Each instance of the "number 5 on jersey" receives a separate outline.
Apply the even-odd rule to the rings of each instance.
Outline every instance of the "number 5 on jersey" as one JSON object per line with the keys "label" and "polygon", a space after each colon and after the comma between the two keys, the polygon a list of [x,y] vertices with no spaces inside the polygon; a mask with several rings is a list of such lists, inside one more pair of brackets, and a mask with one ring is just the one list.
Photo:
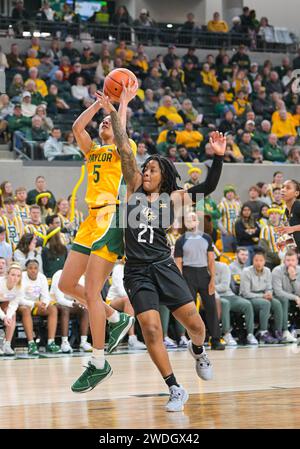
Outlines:
{"label": "number 5 on jersey", "polygon": [[139,226],[140,229],[143,229],[139,232],[138,237],[138,242],[141,243],[147,243],[147,240],[141,237],[148,231],[148,228],[150,232],[150,236],[149,243],[152,244],[154,239],[154,231],[152,226],[147,226],[146,224],[142,223],[140,223]]}
{"label": "number 5 on jersey", "polygon": [[99,169],[101,168],[101,165],[94,165],[93,169],[93,173],[94,179],[93,178],[94,183],[98,183],[100,179],[100,173]]}

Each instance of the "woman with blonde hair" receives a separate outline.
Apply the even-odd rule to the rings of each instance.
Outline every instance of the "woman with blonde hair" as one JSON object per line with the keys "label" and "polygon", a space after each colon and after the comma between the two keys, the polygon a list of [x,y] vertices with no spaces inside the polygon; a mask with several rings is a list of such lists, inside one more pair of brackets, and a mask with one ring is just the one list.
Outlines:
{"label": "woman with blonde hair", "polygon": [[2,351],[4,355],[14,355],[15,353],[11,346],[11,342],[14,334],[16,323],[16,311],[23,296],[22,281],[22,271],[20,265],[14,262],[9,267],[5,277],[0,278],[0,318],[3,322],[5,327],[5,339],[3,345]]}

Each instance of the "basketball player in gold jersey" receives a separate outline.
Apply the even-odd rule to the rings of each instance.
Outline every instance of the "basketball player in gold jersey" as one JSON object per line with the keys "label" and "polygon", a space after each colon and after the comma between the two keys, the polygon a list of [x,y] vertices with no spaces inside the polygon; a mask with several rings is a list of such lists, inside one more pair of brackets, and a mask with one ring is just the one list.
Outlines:
{"label": "basketball player in gold jersey", "polygon": [[[99,136],[102,142],[101,146],[94,143],[85,129],[94,116],[103,107],[99,96],[99,99],[78,117],[73,126],[74,135],[81,150],[85,155],[88,177],[86,199],[89,209],[89,215],[79,228],[61,276],[59,287],[65,294],[74,297],[87,306],[89,313],[90,325],[93,342],[93,354],[84,372],[71,387],[73,392],[84,392],[89,391],[112,374],[112,369],[104,357],[105,330],[106,314],[108,318],[110,331],[110,337],[108,353],[114,349],[133,324],[134,318],[126,314],[114,311],[102,301],[100,294],[105,282],[112,270],[115,262],[119,256],[123,255],[123,235],[122,230],[118,228],[118,213],[119,195],[122,182],[121,160],[115,143],[110,116],[104,118],[99,127]],[[131,88],[127,92],[120,103],[118,114],[124,127],[126,126],[126,112],[128,103],[135,95],[138,86],[131,84]],[[85,272],[85,287],[79,286],[79,279]],[[131,139],[130,146],[136,155],[136,145]]]}

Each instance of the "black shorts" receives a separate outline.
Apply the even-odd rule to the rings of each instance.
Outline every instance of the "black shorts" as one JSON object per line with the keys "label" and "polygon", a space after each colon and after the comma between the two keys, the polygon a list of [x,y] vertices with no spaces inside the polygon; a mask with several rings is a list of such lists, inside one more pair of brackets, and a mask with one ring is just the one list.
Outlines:
{"label": "black shorts", "polygon": [[159,305],[164,305],[173,311],[186,304],[193,301],[191,293],[187,284],[180,271],[171,257],[165,261],[153,263],[146,266],[131,266],[125,263],[124,280],[124,286],[133,307],[136,315],[152,309],[159,311]]}

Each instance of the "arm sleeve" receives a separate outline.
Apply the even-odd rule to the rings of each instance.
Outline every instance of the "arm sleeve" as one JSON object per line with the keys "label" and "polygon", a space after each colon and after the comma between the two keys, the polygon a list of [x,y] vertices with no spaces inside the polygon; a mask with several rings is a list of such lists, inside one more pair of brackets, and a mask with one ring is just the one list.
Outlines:
{"label": "arm sleeve", "polygon": [[296,294],[290,293],[283,290],[281,274],[281,271],[275,268],[272,273],[272,282],[274,294],[277,298],[281,298],[291,300],[295,300],[297,296]]}
{"label": "arm sleeve", "polygon": [[183,250],[184,240],[184,236],[182,236],[176,241],[175,245],[174,254],[175,259],[177,257],[179,257],[183,258]]}
{"label": "arm sleeve", "polygon": [[203,236],[206,241],[207,241],[208,245],[207,252],[209,252],[214,251],[213,246],[213,242],[211,237],[209,236],[211,235],[205,234]]}
{"label": "arm sleeve", "polygon": [[198,198],[197,199],[197,194],[201,194],[208,195],[214,191],[218,184],[221,175],[223,163],[223,156],[215,155],[213,161],[211,168],[209,170],[205,181],[199,184],[188,189],[187,191],[191,198],[193,202],[197,202]]}

